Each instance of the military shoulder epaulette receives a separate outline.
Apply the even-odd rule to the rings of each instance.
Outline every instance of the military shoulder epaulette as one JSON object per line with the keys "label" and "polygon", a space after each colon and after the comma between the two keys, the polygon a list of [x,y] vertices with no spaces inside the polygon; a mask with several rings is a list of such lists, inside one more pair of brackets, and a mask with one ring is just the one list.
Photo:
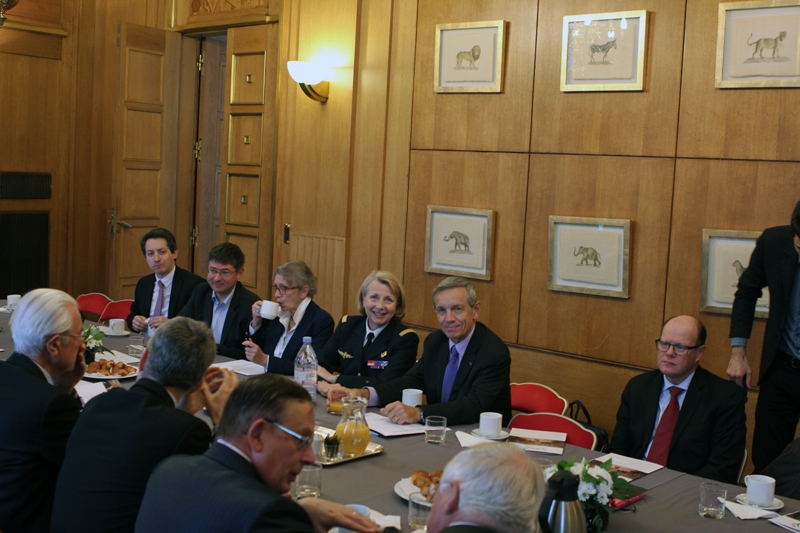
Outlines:
{"label": "military shoulder epaulette", "polygon": [[348,315],[344,315],[341,320],[341,323],[346,323],[348,319]]}
{"label": "military shoulder epaulette", "polygon": [[409,333],[413,333],[414,331],[413,329],[409,328],[408,328],[399,333],[399,337],[400,335],[401,337]]}

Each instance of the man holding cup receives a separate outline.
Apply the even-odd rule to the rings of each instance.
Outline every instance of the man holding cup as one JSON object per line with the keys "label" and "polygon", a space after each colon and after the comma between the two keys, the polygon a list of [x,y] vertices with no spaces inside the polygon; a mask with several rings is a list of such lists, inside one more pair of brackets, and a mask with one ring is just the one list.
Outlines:
{"label": "man holding cup", "polygon": [[130,313],[126,321],[131,331],[140,332],[152,331],[169,318],[176,316],[188,301],[195,287],[204,281],[201,277],[179,267],[175,264],[178,254],[176,239],[170,231],[164,228],[157,228],[146,233],[142,238],[140,244],[142,252],[153,274],[142,277],[137,283]]}
{"label": "man holding cup", "polygon": [[[352,389],[336,386],[329,391],[329,401],[336,401],[347,394],[368,398],[371,405],[385,405],[381,412],[394,422],[400,424],[423,422],[427,416],[444,416],[450,425],[478,423],[480,413],[489,411],[501,413],[505,426],[511,418],[510,393],[510,353],[505,343],[485,325],[477,321],[481,304],[470,281],[460,277],[447,277],[433,291],[434,308],[442,330],[431,334],[425,340],[422,358],[404,375],[387,383],[361,389]],[[404,389],[420,389],[426,394],[428,403],[424,405],[406,405],[401,401]]]}
{"label": "man holding cup", "polygon": [[745,406],[746,390],[699,367],[699,363],[705,349],[706,331],[701,321],[689,316],[677,316],[665,322],[660,337],[656,341],[658,369],[642,374],[631,379],[623,392],[609,451],[659,464],[675,470],[727,483],[735,483],[745,450],[746,424]]}

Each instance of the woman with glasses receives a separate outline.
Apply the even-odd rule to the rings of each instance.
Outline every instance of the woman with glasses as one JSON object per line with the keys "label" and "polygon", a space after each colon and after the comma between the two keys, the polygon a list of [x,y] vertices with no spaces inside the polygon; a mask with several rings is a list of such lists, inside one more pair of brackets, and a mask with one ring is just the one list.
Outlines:
{"label": "woman with glasses", "polygon": [[330,314],[321,308],[312,300],[317,291],[317,279],[306,263],[298,260],[292,260],[276,268],[273,273],[273,288],[275,300],[281,308],[276,319],[266,320],[261,317],[261,300],[252,305],[252,319],[250,325],[251,339],[244,341],[246,359],[265,366],[265,372],[293,375],[295,358],[303,344],[302,340],[304,336],[311,336],[313,349],[319,355],[333,333],[334,322]]}
{"label": "woman with glasses", "polygon": [[[320,380],[318,387],[319,392],[325,395],[336,384],[351,388],[356,388],[383,383],[403,375],[416,361],[419,339],[416,333],[402,324],[405,308],[404,288],[394,274],[384,271],[374,271],[369,274],[360,287],[356,300],[361,316],[343,316],[333,336],[322,352],[318,352],[319,363],[318,376]],[[341,372],[337,376],[332,372]]]}

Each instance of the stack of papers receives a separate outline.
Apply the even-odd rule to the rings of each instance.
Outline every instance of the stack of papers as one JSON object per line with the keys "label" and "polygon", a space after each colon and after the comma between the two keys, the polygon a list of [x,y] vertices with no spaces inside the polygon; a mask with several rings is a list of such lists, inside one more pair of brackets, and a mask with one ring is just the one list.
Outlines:
{"label": "stack of papers", "polygon": [[560,432],[553,432],[534,430],[529,430],[517,428],[513,428],[510,432],[508,442],[517,444],[527,451],[534,452],[557,455],[563,455],[566,442],[567,434]]}
{"label": "stack of papers", "polygon": [[236,360],[222,363],[216,363],[212,365],[213,367],[226,368],[236,373],[247,376],[259,375],[264,373],[264,366],[245,360]]}
{"label": "stack of papers", "polygon": [[595,464],[599,465],[611,459],[612,463],[610,471],[615,472],[623,479],[629,482],[642,477],[663,468],[661,465],[612,453],[597,458],[591,461],[591,464]]}
{"label": "stack of papers", "polygon": [[384,437],[401,436],[406,435],[425,434],[425,426],[419,423],[413,424],[396,424],[392,422],[385,416],[372,412],[368,412],[365,416],[368,425],[371,431]]}

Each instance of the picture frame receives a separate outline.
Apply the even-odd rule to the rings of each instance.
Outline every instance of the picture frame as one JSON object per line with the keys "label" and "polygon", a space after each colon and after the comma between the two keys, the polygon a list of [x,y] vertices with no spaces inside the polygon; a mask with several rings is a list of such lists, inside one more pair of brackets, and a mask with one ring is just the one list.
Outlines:
{"label": "picture frame", "polygon": [[760,0],[745,2],[728,2],[719,4],[715,78],[715,88],[735,88],[800,87],[800,0]]}
{"label": "picture frame", "polygon": [[[756,244],[756,239],[761,235],[761,231],[743,231],[708,229],[702,229],[702,261],[700,310],[704,312],[731,315],[734,297],[739,278],[746,268]],[[755,313],[756,318],[768,318],[769,310],[769,290],[765,288],[764,293],[757,303]]]}
{"label": "picture frame", "polygon": [[562,51],[560,85],[562,92],[614,91],[640,91],[644,90],[647,44],[647,24],[648,12],[643,10],[610,13],[575,15],[563,17]]}
{"label": "picture frame", "polygon": [[506,21],[502,20],[477,22],[441,24],[436,24],[434,68],[434,91],[438,93],[503,93],[505,36]]}
{"label": "picture frame", "polygon": [[424,271],[439,274],[454,275],[483,280],[492,280],[492,263],[494,239],[494,211],[489,210],[430,205],[427,209],[425,261]]}
{"label": "picture frame", "polygon": [[629,297],[631,220],[558,216],[550,215],[549,219],[548,290],[594,295],[625,299]]}

